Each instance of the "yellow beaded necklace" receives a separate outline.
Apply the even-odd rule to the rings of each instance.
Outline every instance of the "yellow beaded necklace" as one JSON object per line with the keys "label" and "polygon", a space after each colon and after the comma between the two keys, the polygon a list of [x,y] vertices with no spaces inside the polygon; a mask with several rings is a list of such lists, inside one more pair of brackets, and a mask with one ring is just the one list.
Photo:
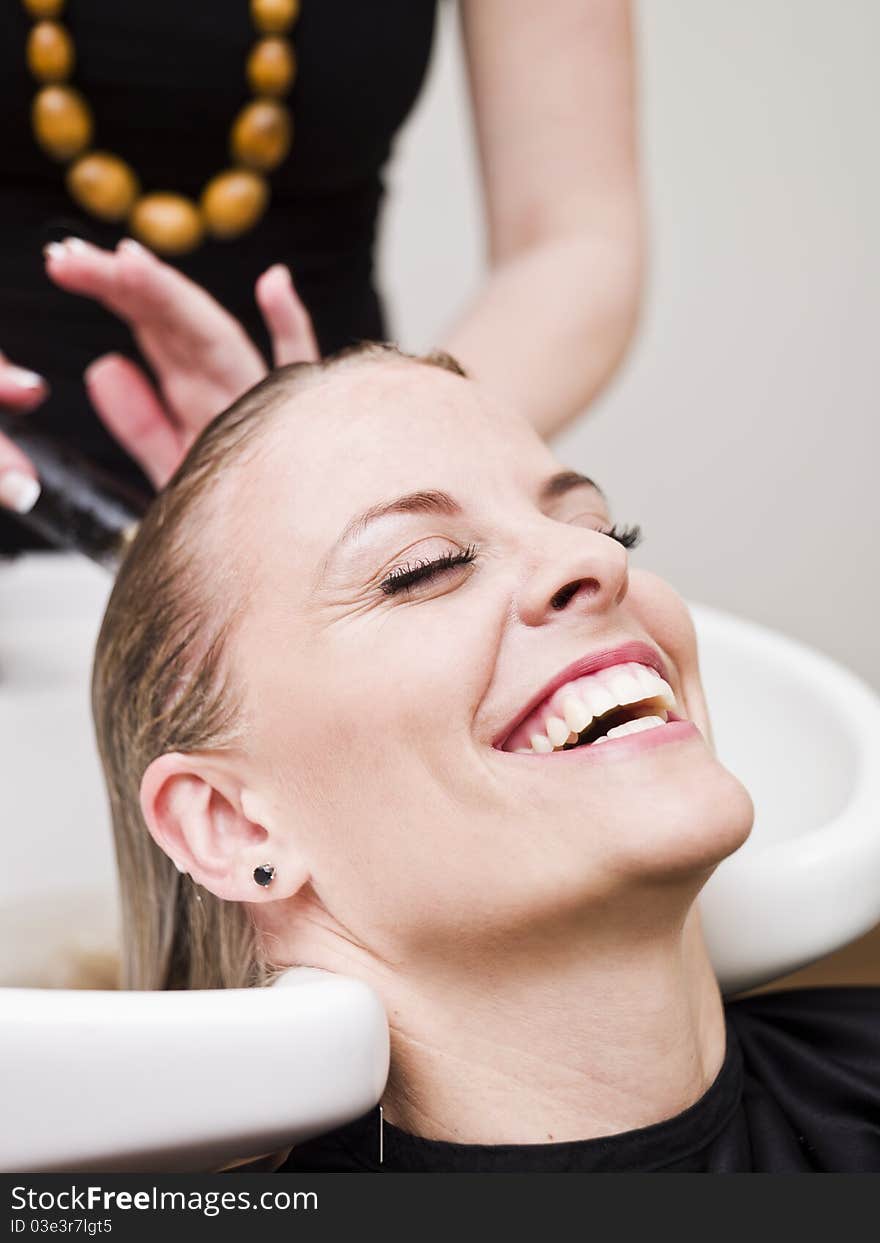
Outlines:
{"label": "yellow beaded necklace", "polygon": [[105,221],[117,223],[127,220],[129,231],[145,244],[165,255],[180,255],[196,248],[207,233],[218,239],[232,239],[254,227],[268,206],[270,190],[265,174],[278,167],[287,156],[292,140],[293,122],[289,110],[278,101],[290,90],[297,70],[293,46],[285,36],[299,16],[300,0],[250,0],[251,17],[259,36],[246,61],[246,76],[256,98],[244,106],[231,126],[230,149],[235,166],[214,176],[205,186],[198,202],[173,192],[142,193],[135,171],[115,154],[92,149],[94,126],[91,110],[83,94],[66,84],[74,68],[75,52],[72,36],[58,20],[66,0],[21,0],[34,22],[25,47],[28,67],[40,86],[32,105],[32,125],[37,142],[51,158],[69,164],[65,182],[72,197],[85,210]]}

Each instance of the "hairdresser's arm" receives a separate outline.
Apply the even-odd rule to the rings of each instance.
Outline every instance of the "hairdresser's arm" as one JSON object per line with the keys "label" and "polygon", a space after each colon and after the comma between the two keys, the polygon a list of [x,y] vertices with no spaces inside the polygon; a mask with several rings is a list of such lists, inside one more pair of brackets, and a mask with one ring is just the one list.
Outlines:
{"label": "hairdresser's arm", "polygon": [[[133,361],[116,353],[97,358],[86,371],[85,381],[92,404],[108,429],[159,488],[167,481],[200,431],[211,419],[266,374],[266,362],[236,319],[202,288],[137,244],[127,240],[114,251],[107,251],[76,238],[46,247],[47,274],[63,289],[95,299],[128,323],[159,387]],[[276,264],[256,282],[255,295],[271,340],[275,364],[314,360],[319,356],[310,318],[297,297],[287,269]]]}
{"label": "hairdresser's arm", "polygon": [[521,409],[545,436],[554,432],[588,405],[620,363],[636,326],[641,280],[641,225],[636,154],[633,45],[629,3],[620,0],[462,0],[463,28],[486,204],[490,273],[481,291],[443,343],[471,373]]}

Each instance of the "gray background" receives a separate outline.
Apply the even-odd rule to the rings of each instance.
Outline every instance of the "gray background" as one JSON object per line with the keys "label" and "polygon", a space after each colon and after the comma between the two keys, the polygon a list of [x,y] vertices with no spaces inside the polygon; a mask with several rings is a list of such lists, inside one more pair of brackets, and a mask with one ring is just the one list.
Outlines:
{"label": "gray background", "polygon": [[[642,522],[647,536],[636,560],[663,574],[686,596],[769,624],[820,648],[880,687],[876,537],[878,532],[875,332],[880,318],[880,266],[874,235],[880,215],[876,75],[880,6],[871,0],[737,0],[650,0],[637,8],[644,178],[651,256],[641,329],[624,368],[587,417],[556,441],[560,457],[597,477],[611,497],[617,519]],[[380,266],[396,336],[409,349],[434,345],[479,280],[483,268],[480,199],[454,5],[444,5],[429,86],[396,149]]]}

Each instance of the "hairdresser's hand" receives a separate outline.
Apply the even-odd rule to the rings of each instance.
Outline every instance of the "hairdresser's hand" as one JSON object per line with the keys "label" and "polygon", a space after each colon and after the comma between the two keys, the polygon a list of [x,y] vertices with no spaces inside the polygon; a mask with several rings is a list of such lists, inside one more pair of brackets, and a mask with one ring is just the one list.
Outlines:
{"label": "hairdresser's hand", "polygon": [[[7,437],[0,433],[0,505],[20,513],[26,513],[32,508],[40,492],[35,469],[25,454]],[[17,413],[24,413],[38,406],[48,394],[48,387],[42,377],[33,372],[14,365],[0,352],[0,409]]]}
{"label": "hairdresser's hand", "polygon": [[[125,239],[115,251],[104,250],[76,238],[46,247],[46,266],[49,277],[65,290],[94,298],[127,322],[156,377],[159,390],[136,364],[118,354],[106,354],[91,364],[84,377],[90,398],[106,427],[139,464],[158,488],[165,484],[195,438],[211,419],[267,373],[265,361],[238,321],[198,285],[136,243]],[[255,295],[271,338],[275,365],[319,358],[310,318],[295,293],[288,269],[278,264],[268,269],[256,282]]]}

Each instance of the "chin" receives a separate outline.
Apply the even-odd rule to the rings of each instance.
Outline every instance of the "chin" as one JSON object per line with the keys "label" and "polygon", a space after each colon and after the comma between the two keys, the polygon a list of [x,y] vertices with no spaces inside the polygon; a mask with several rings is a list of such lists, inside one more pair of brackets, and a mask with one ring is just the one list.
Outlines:
{"label": "chin", "polygon": [[611,829],[615,857],[628,876],[657,880],[703,874],[703,884],[714,868],[741,847],[748,838],[754,823],[754,807],[749,793],[740,781],[713,757],[707,755],[702,765],[691,765],[688,773],[676,781],[669,772],[640,792],[639,805],[630,816],[617,818]]}
{"label": "chin", "polygon": [[629,922],[643,914],[649,926],[663,909],[651,900],[664,887],[675,904],[693,901],[718,865],[748,840],[755,814],[751,798],[742,783],[705,750],[699,759],[693,758],[676,773],[668,763],[650,780],[634,781],[631,767],[629,784],[603,789],[601,797],[578,797],[576,782],[562,806],[557,796],[554,812],[545,804],[531,809],[530,825],[554,825],[551,835],[537,830],[528,836],[541,842],[539,850],[521,873],[529,878],[527,896],[512,882],[508,855],[504,855],[504,872],[483,887],[493,895],[496,918],[521,926],[523,909],[531,910],[532,917],[553,924],[568,918],[580,919],[590,910],[610,927],[617,912]]}

